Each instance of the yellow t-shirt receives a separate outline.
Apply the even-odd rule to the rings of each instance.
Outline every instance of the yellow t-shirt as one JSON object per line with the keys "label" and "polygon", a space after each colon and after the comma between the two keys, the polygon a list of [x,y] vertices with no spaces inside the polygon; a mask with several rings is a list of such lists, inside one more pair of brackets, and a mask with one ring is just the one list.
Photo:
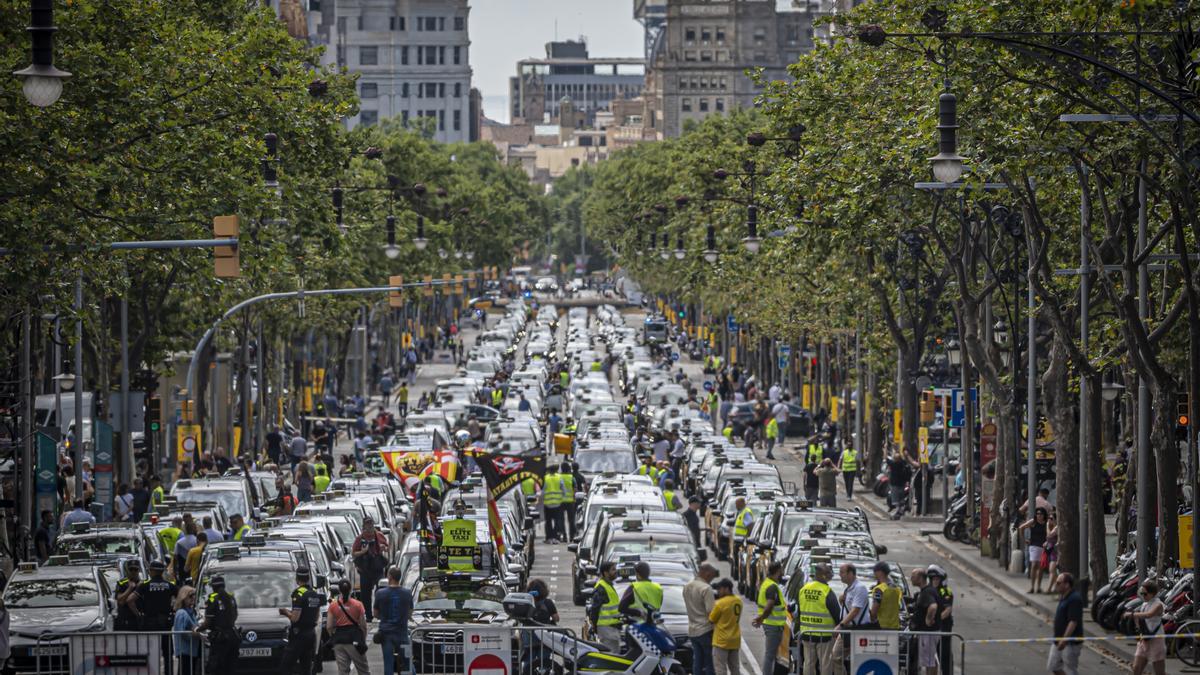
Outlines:
{"label": "yellow t-shirt", "polygon": [[193,585],[198,583],[198,571],[205,546],[198,545],[189,550],[185,562],[185,567]]}
{"label": "yellow t-shirt", "polygon": [[741,599],[733,594],[716,600],[714,606],[709,615],[709,620],[714,624],[714,631],[712,641],[713,646],[727,650],[736,650],[740,648],[741,641],[740,618],[742,607]]}

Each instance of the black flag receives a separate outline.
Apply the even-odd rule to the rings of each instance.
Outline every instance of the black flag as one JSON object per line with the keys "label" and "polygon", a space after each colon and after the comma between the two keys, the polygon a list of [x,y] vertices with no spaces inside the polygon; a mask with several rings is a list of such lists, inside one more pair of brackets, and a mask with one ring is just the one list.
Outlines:
{"label": "black flag", "polygon": [[517,486],[527,478],[531,478],[540,485],[546,471],[546,456],[525,456],[501,454],[486,454],[480,453],[475,456],[475,460],[481,471],[487,484],[491,498],[497,500],[504,494]]}

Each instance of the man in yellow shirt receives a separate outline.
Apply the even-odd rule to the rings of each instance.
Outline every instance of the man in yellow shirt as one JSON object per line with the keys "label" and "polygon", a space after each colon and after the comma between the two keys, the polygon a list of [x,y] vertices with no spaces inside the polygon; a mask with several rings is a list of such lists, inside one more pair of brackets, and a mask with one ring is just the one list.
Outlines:
{"label": "man in yellow shirt", "polygon": [[709,619],[714,627],[712,642],[714,667],[717,675],[740,675],[739,649],[741,644],[740,616],[742,609],[741,599],[734,594],[732,581],[727,578],[721,578],[713,586],[717,594],[717,599],[709,615]]}
{"label": "man in yellow shirt", "polygon": [[203,552],[207,545],[208,537],[205,532],[201,531],[196,534],[197,545],[188,550],[185,562],[185,567],[192,584],[198,584],[198,574]]}

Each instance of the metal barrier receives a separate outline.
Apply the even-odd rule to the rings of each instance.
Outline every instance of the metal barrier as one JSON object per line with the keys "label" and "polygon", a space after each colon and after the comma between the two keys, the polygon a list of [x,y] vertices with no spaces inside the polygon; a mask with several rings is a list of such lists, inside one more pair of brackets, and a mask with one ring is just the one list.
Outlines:
{"label": "metal barrier", "polygon": [[[940,666],[943,661],[951,660],[951,672],[966,673],[965,660],[966,641],[961,634],[946,632],[920,632],[885,630],[830,630],[835,635],[834,640],[806,644],[797,633],[788,651],[791,659],[791,673],[813,672],[823,675],[834,672],[888,672],[907,673],[921,672],[922,663]],[[805,657],[815,659],[818,665],[811,671],[805,669]],[[849,667],[840,671],[832,666],[837,659],[842,659]],[[930,650],[934,652],[929,661],[922,657],[922,650]],[[872,662],[879,662],[874,669],[868,666]]]}
{"label": "metal barrier", "polygon": [[[168,673],[193,673],[197,675],[203,672],[203,660],[207,652],[201,636],[188,632],[158,631],[111,631],[107,632],[48,633],[40,634],[34,642],[22,641],[19,636],[12,636],[10,665],[17,672],[41,675],[89,675],[93,673],[136,672],[146,675],[160,675]],[[200,647],[198,656],[189,659],[190,663],[181,663],[175,655],[175,637]]]}
{"label": "metal barrier", "polygon": [[507,673],[511,675],[574,675],[580,669],[579,660],[591,658],[596,648],[578,639],[574,631],[562,628],[471,624],[438,624],[410,629],[411,647],[411,663],[408,672],[413,675],[495,675]]}

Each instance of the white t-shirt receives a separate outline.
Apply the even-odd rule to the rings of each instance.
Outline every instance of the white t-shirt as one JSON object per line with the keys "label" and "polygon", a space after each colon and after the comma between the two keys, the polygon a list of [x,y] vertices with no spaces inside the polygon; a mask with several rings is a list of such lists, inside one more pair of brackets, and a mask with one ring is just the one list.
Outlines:
{"label": "white t-shirt", "polygon": [[786,426],[789,420],[790,413],[787,404],[783,402],[780,402],[775,404],[772,410],[772,414],[780,427]]}
{"label": "white t-shirt", "polygon": [[770,386],[768,393],[768,398],[771,403],[775,403],[779,401],[782,392],[781,387],[777,384]]}
{"label": "white t-shirt", "polygon": [[853,625],[857,625],[870,621],[869,612],[870,593],[866,586],[857,579],[843,591],[842,602],[842,608],[843,616],[847,616],[853,608],[858,607],[859,613]]}

